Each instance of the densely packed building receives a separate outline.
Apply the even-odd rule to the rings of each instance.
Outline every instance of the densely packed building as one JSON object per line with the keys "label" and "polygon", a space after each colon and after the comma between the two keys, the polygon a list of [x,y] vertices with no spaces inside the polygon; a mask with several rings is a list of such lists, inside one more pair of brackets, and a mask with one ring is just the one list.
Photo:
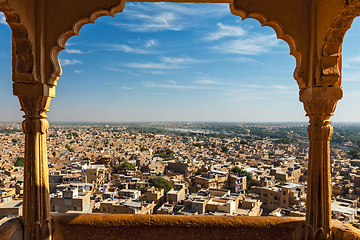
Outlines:
{"label": "densely packed building", "polygon": [[[269,139],[246,141],[240,137],[219,138],[206,136],[206,134],[195,134],[184,137],[172,133],[162,134],[144,133],[117,126],[71,126],[63,125],[50,128],[48,138],[48,158],[51,212],[74,212],[152,214],[190,215],[207,214],[211,215],[250,216],[270,215],[283,216],[304,216],[306,207],[307,167],[308,150],[292,144],[277,143]],[[21,214],[21,208],[23,173],[21,162],[24,138],[20,124],[0,124],[0,127],[10,130],[6,133],[0,133],[0,217],[9,217]],[[346,221],[357,223],[357,200],[360,196],[360,181],[359,160],[349,158],[347,154],[335,148],[332,152],[331,162],[333,203],[332,208],[334,217]],[[157,184],[154,179],[162,179],[169,187]]]}

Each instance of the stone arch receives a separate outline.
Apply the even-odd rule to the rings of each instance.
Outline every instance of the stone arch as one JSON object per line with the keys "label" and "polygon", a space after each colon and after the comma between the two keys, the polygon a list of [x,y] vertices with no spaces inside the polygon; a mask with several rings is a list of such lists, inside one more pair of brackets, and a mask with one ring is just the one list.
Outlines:
{"label": "stone arch", "polygon": [[302,55],[300,51],[298,51],[298,47],[294,38],[294,37],[284,31],[284,30],[280,23],[276,21],[269,21],[267,17],[263,13],[257,12],[248,12],[243,9],[235,8],[234,0],[230,2],[230,11],[233,15],[240,16],[244,20],[248,18],[256,19],[262,26],[268,26],[272,28],[275,32],[278,39],[284,40],[288,45],[290,49],[290,55],[294,56],[296,61],[296,65],[293,76],[297,83],[300,89],[306,88],[308,86],[301,75],[300,77],[300,73],[302,66]]}
{"label": "stone arch", "polygon": [[62,71],[58,56],[60,52],[65,49],[65,45],[68,39],[74,36],[79,34],[81,28],[85,25],[90,23],[94,24],[96,20],[100,17],[105,16],[110,16],[114,17],[118,13],[122,12],[125,7],[125,1],[121,0],[119,4],[115,6],[110,9],[99,9],[94,11],[87,17],[82,17],[76,20],[72,26],[70,30],[65,31],[58,36],[57,40],[57,44],[51,48],[50,57],[52,68],[53,69],[49,80],[48,79],[48,84],[55,86],[58,80],[62,73]]}
{"label": "stone arch", "polygon": [[353,1],[350,5],[348,0],[347,5],[342,12],[335,16],[335,18],[330,27],[327,31],[325,37],[322,48],[319,67],[318,72],[318,76],[316,84],[318,86],[324,87],[333,86],[341,86],[342,52],[342,45],[344,38],[346,32],[351,26],[354,19],[360,15],[360,2],[353,3]]}
{"label": "stone arch", "polygon": [[20,82],[27,83],[36,82],[33,75],[34,61],[34,57],[32,51],[32,47],[31,43],[28,38],[27,30],[22,24],[19,16],[14,10],[10,8],[6,2],[0,2],[0,11],[4,13],[7,22],[11,29],[12,33],[12,53],[13,57],[12,64],[13,73],[12,76],[13,82]]}

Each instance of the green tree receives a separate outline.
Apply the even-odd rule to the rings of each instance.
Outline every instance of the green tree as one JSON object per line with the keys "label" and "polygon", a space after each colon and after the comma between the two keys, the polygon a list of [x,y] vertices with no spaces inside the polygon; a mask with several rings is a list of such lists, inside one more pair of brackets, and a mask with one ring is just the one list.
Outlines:
{"label": "green tree", "polygon": [[339,174],[342,176],[343,176],[343,180],[350,180],[350,176],[348,172],[343,172]]}
{"label": "green tree", "polygon": [[14,143],[16,143],[20,140],[16,139],[13,139],[11,141]]}
{"label": "green tree", "polygon": [[68,145],[66,145],[65,148],[70,152],[74,152],[74,148],[72,148]]}
{"label": "green tree", "polygon": [[224,147],[221,147],[221,152],[228,152],[228,148],[226,146],[222,146]]}
{"label": "green tree", "polygon": [[118,168],[119,170],[123,170],[125,169],[129,170],[133,170],[135,169],[135,165],[127,161],[125,161],[125,162],[119,165]]}
{"label": "green tree", "polygon": [[235,167],[230,170],[230,171],[239,175],[244,175],[246,176],[247,186],[246,190],[249,191],[250,189],[250,183],[252,180],[252,175],[248,172],[243,170],[236,166]]}
{"label": "green tree", "polygon": [[153,179],[152,180],[152,185],[156,187],[157,188],[162,188],[164,189],[164,193],[166,196],[166,194],[172,187],[168,181],[164,178],[160,176],[158,176]]}
{"label": "green tree", "polygon": [[18,157],[14,164],[14,166],[17,166],[15,167],[20,166],[24,167],[24,158],[22,157]]}
{"label": "green tree", "polygon": [[357,149],[350,149],[352,150],[348,151],[348,154],[352,156],[353,159],[359,159],[360,157],[359,158],[359,153],[360,151]]}
{"label": "green tree", "polygon": [[237,162],[244,163],[247,161],[243,159],[236,159],[235,161]]}
{"label": "green tree", "polygon": [[166,155],[169,155],[174,153],[172,150],[168,149],[166,151]]}

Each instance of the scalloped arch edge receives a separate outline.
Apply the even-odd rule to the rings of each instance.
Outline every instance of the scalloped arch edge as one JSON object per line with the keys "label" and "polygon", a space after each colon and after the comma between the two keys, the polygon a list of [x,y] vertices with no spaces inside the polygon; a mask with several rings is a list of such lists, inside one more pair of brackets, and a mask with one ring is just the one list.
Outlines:
{"label": "scalloped arch edge", "polygon": [[290,35],[285,33],[279,22],[273,21],[269,21],[264,14],[257,12],[252,12],[248,13],[242,9],[238,9],[235,7],[234,0],[232,0],[229,5],[231,13],[236,16],[240,16],[244,20],[248,18],[252,18],[256,20],[263,26],[269,26],[274,30],[276,34],[278,39],[284,40],[288,45],[290,49],[290,55],[294,56],[296,61],[296,66],[293,75],[294,78],[297,82],[299,89],[303,89],[307,87],[307,85],[303,78],[299,74],[302,67],[302,54],[298,50],[295,39]]}
{"label": "scalloped arch edge", "polygon": [[120,3],[109,10],[107,9],[99,9],[93,12],[87,17],[81,17],[75,22],[70,30],[65,31],[61,34],[59,36],[57,40],[57,44],[51,48],[50,57],[51,62],[53,70],[47,84],[51,85],[56,86],[59,78],[62,74],[62,71],[58,56],[61,51],[65,49],[65,45],[69,38],[79,34],[81,28],[85,25],[90,23],[94,23],[99,18],[103,16],[109,16],[114,17],[118,13],[122,12],[124,10],[126,1],[120,0]]}

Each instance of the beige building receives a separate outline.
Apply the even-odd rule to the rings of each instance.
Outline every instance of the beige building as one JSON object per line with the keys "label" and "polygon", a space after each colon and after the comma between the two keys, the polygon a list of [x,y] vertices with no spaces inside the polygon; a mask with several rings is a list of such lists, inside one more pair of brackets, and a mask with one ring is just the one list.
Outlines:
{"label": "beige building", "polygon": [[266,187],[261,187],[261,201],[263,202],[262,207],[270,210],[274,210],[280,207],[285,208],[291,207],[298,204],[306,202],[305,187],[304,185],[295,183],[286,183],[283,185],[278,185]]}
{"label": "beige building", "polygon": [[23,201],[21,200],[11,200],[1,203],[0,204],[0,220],[3,216],[4,217],[18,216],[22,214],[23,207],[22,205]]}
{"label": "beige building", "polygon": [[145,195],[140,197],[140,200],[144,201],[155,202],[155,209],[159,208],[165,201],[164,189],[160,188],[155,188],[154,186],[148,189],[147,190]]}
{"label": "beige building", "polygon": [[227,182],[228,177],[228,173],[226,172],[218,173],[208,172],[206,173],[201,175],[195,176],[194,180],[193,181],[193,187],[198,190],[203,188],[207,189],[208,188],[219,189],[223,187],[224,187]]}
{"label": "beige building", "polygon": [[106,182],[108,174],[108,172],[104,165],[92,165],[88,170],[87,168],[86,173],[87,181],[88,183],[92,183],[96,185],[102,185]]}
{"label": "beige building", "polygon": [[88,192],[81,192],[79,193],[77,188],[73,187],[68,187],[70,188],[65,189],[61,192],[57,194],[53,194],[51,195],[50,204],[50,208],[52,212],[66,213],[68,211],[78,211],[87,213],[91,213],[92,211],[92,206],[90,200],[90,193]]}
{"label": "beige building", "polygon": [[245,198],[239,202],[239,207],[235,210],[234,215],[245,216],[260,216],[262,213],[262,209],[261,207],[262,203],[260,200],[256,199],[247,199]]}
{"label": "beige building", "polygon": [[100,203],[100,211],[101,213],[122,214],[152,214],[154,210],[155,204],[156,206],[155,202],[136,201],[136,200],[129,199],[125,199],[115,200],[108,199]]}
{"label": "beige building", "polygon": [[185,184],[174,184],[174,186],[168,193],[167,191],[166,197],[166,201],[170,203],[178,203],[182,202],[185,198],[186,197],[186,193]]}
{"label": "beige building", "polygon": [[121,198],[130,198],[136,200],[140,198],[141,194],[142,193],[138,190],[130,189],[120,189],[122,190],[118,191],[118,196]]}

